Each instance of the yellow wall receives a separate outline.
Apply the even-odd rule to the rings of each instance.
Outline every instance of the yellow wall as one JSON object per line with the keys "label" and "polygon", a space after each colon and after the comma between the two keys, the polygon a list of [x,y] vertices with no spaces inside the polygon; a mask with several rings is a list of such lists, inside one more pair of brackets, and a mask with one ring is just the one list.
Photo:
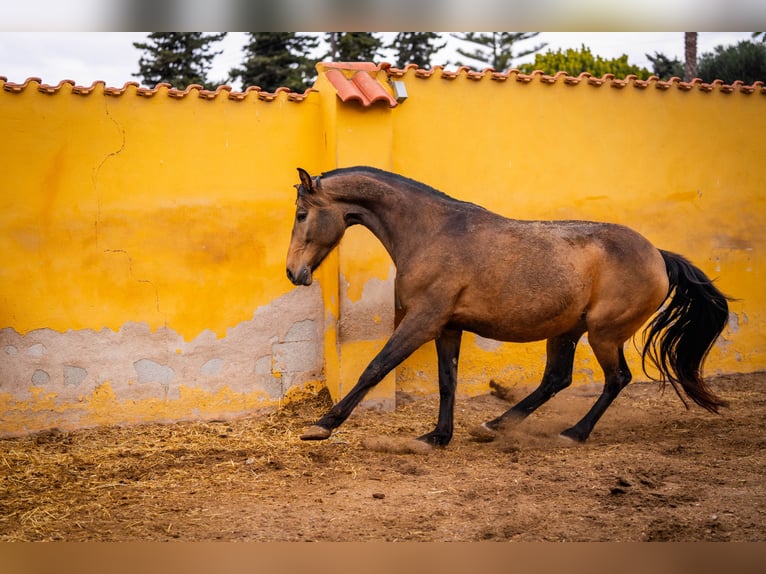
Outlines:
{"label": "yellow wall", "polygon": [[[285,92],[268,102],[252,92],[241,101],[229,99],[225,90],[212,99],[200,98],[195,88],[183,97],[172,97],[166,87],[143,97],[133,85],[120,95],[106,95],[102,84],[87,95],[72,93],[72,85],[64,83],[55,94],[43,94],[32,81],[22,92],[0,90],[0,149],[3,189],[0,199],[0,374],[0,433],[33,430],[40,427],[89,425],[96,421],[135,422],[248,412],[255,406],[277,405],[289,391],[284,364],[312,340],[312,332],[297,342],[290,325],[316,312],[317,297],[296,293],[300,306],[292,310],[273,304],[294,292],[285,275],[285,257],[293,214],[297,165],[316,172],[324,167],[316,152],[324,143],[320,94],[310,92],[302,102],[289,101]],[[322,364],[297,378],[301,384],[323,381]],[[92,337],[86,345],[69,341],[78,333]],[[142,372],[141,358],[153,361]],[[113,401],[94,400],[98,396],[115,396]],[[134,336],[114,339],[133,328]],[[246,329],[257,333],[248,338],[241,335]],[[137,334],[133,325],[147,327]]]}
{"label": "yellow wall", "polygon": [[[637,229],[659,247],[684,254],[715,279],[723,291],[739,299],[731,304],[732,321],[707,361],[707,373],[754,371],[766,368],[764,349],[765,270],[766,172],[763,168],[766,141],[756,135],[766,129],[766,99],[763,94],[724,93],[714,90],[647,87],[568,85],[561,79],[551,85],[536,79],[528,83],[516,81],[514,72],[504,81],[493,80],[488,73],[479,80],[442,78],[438,70],[428,79],[419,79],[411,68],[403,79],[410,97],[395,113],[394,170],[425,182],[451,195],[477,203],[509,217],[525,219],[587,219],[619,222]],[[460,372],[463,390],[485,392],[489,377],[510,385],[537,383],[545,357],[545,344],[503,345],[464,336]],[[435,352],[430,345],[400,367],[397,378],[401,388],[416,391],[433,388]],[[577,352],[575,383],[602,382],[602,373],[585,343]],[[635,379],[645,379],[631,344],[629,358]]]}
{"label": "yellow wall", "polygon": [[145,321],[153,328],[169,326],[189,340],[207,328],[220,335],[289,288],[284,276],[284,253],[273,246],[286,246],[289,238],[296,164],[315,170],[321,168],[314,151],[322,145],[322,126],[317,93],[300,103],[287,102],[284,93],[276,102],[263,102],[254,95],[239,103],[221,96],[209,101],[192,94],[180,99],[169,98],[164,87],[151,97],[135,96],[135,86],[119,97],[103,96],[99,89],[89,96],[70,95],[67,83],[57,95],[40,95],[33,85],[20,94],[3,94],[0,112],[4,135],[0,150],[4,167],[0,219],[3,260],[1,288],[4,304],[0,310],[0,323],[23,333],[33,329],[117,329],[127,321]]}
{"label": "yellow wall", "polygon": [[[66,82],[48,95],[32,81],[21,90],[0,80],[0,152],[3,188],[0,203],[0,435],[50,427],[232,415],[278,404],[292,393],[326,384],[336,399],[347,391],[393,329],[393,267],[381,245],[364,229],[353,228],[318,273],[313,288],[293,288],[285,278],[284,263],[292,221],[297,166],[314,173],[361,163],[391,170],[515,218],[578,218],[622,222],[642,232],[657,246],[687,255],[733,296],[731,324],[709,358],[707,373],[764,370],[764,219],[766,100],[763,93],[712,89],[604,84],[519,81],[513,72],[502,82],[488,74],[395,72],[410,96],[396,108],[340,101],[322,66],[315,90],[299,100],[281,91],[273,100],[253,91],[239,101],[222,89],[212,97],[130,87],[119,95],[108,95],[101,84],[80,95]],[[544,344],[504,345],[465,334],[460,369],[461,391],[483,393],[491,377],[510,385],[535,384],[544,365]],[[413,355],[369,397],[390,407],[396,390],[431,393],[437,388],[433,344]],[[601,372],[584,344],[575,366],[577,383],[600,382]],[[385,67],[371,73],[387,91],[389,76]],[[635,375],[641,371],[633,352],[629,357]]]}

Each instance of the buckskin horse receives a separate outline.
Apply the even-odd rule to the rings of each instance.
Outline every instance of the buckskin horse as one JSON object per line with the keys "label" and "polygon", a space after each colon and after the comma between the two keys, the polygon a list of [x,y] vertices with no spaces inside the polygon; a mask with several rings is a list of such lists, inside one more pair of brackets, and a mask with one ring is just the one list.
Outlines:
{"label": "buckskin horse", "polygon": [[366,393],[420,346],[434,339],[438,356],[439,414],[434,430],[417,438],[433,446],[446,446],[452,438],[457,371],[462,332],[469,331],[487,338],[510,342],[528,342],[546,339],[546,363],[541,385],[505,413],[471,431],[477,438],[491,440],[504,425],[523,419],[571,383],[576,345],[584,332],[605,377],[603,391],[584,418],[560,434],[575,441],[585,442],[603,413],[632,378],[623,350],[624,344],[654,315],[644,331],[642,366],[645,373],[648,359],[656,368],[663,385],[668,381],[686,406],[681,390],[694,402],[713,413],[727,403],[712,392],[702,377],[702,363],[728,321],[728,299],[701,270],[681,256],[656,248],[638,232],[619,224],[583,221],[530,221],[509,219],[469,202],[460,201],[412,179],[370,167],[350,167],[327,172],[315,178],[299,167],[295,218],[287,258],[287,277],[294,285],[311,285],[313,272],[339,243],[347,227],[358,224],[367,227],[386,248],[396,267],[397,324],[389,340],[366,368],[351,391],[299,437],[304,440],[325,440],[344,422]]}

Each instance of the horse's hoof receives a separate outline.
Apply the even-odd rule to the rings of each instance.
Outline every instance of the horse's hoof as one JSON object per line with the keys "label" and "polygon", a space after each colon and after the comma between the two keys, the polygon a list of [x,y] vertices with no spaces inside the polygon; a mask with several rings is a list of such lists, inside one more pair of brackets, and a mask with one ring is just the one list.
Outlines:
{"label": "horse's hoof", "polygon": [[420,443],[428,445],[430,447],[445,448],[450,442],[452,437],[433,433],[428,433],[414,439],[414,440]]}
{"label": "horse's hoof", "polygon": [[480,442],[490,442],[494,441],[497,437],[497,432],[488,427],[486,423],[482,423],[482,424],[473,428],[469,430],[469,434],[476,440]]}
{"label": "horse's hoof", "polygon": [[588,436],[582,436],[578,433],[572,429],[568,429],[558,434],[559,438],[567,442],[576,443],[581,444],[587,441]]}
{"label": "horse's hoof", "polygon": [[324,440],[330,437],[332,432],[331,430],[317,425],[312,425],[306,429],[300,436],[300,439],[305,441],[312,440]]}

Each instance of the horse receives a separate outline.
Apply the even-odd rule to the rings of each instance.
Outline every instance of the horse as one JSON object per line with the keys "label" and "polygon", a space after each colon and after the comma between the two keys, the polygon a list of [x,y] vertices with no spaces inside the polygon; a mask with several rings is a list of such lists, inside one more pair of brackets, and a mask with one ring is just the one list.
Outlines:
{"label": "horse", "polygon": [[575,442],[585,442],[603,414],[632,378],[623,350],[625,344],[645,324],[641,365],[646,374],[648,361],[657,369],[663,388],[668,381],[686,407],[690,408],[680,391],[706,410],[716,413],[728,403],[714,394],[702,377],[702,364],[727,323],[729,298],[716,288],[705,273],[682,256],[655,247],[641,234],[621,224],[587,221],[537,221],[509,219],[470,202],[460,201],[415,180],[371,167],[359,166],[333,170],[314,177],[299,167],[295,216],[287,255],[286,276],[296,286],[311,285],[314,271],[339,243],[349,225],[365,225],[382,243],[396,267],[395,287],[397,316],[393,333],[347,394],[299,436],[303,440],[325,440],[342,424],[371,388],[423,344],[435,340],[438,363],[439,411],[434,430],[417,438],[431,446],[446,447],[452,438],[458,362],[463,330],[500,341],[520,343],[546,340],[546,362],[540,386],[506,412],[470,431],[477,439],[491,441],[505,425],[519,422],[571,383],[576,345],[585,333],[605,378],[602,393],[582,419],[560,435]]}

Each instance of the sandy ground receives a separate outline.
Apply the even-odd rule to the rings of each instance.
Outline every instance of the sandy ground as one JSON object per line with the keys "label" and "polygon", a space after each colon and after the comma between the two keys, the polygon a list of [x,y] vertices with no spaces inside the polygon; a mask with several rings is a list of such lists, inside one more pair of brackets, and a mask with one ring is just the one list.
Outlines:
{"label": "sandy ground", "polygon": [[[99,428],[67,433],[53,431],[27,437],[0,440],[0,540],[135,541],[153,540],[338,541],[760,541],[766,540],[766,372],[713,378],[714,389],[732,403],[719,417],[694,406],[688,411],[670,389],[660,393],[656,384],[635,383],[626,388],[583,446],[562,441],[557,433],[574,423],[591,406],[599,389],[578,387],[563,392],[505,436],[493,443],[474,442],[467,430],[509,408],[509,404],[495,395],[459,399],[456,409],[456,434],[448,448],[411,452],[409,439],[431,430],[436,418],[437,398],[401,396],[395,412],[357,412],[328,441],[307,443],[298,440],[298,434],[328,406],[322,398],[289,406],[273,414],[232,421]],[[510,389],[520,399],[523,390]]]}

